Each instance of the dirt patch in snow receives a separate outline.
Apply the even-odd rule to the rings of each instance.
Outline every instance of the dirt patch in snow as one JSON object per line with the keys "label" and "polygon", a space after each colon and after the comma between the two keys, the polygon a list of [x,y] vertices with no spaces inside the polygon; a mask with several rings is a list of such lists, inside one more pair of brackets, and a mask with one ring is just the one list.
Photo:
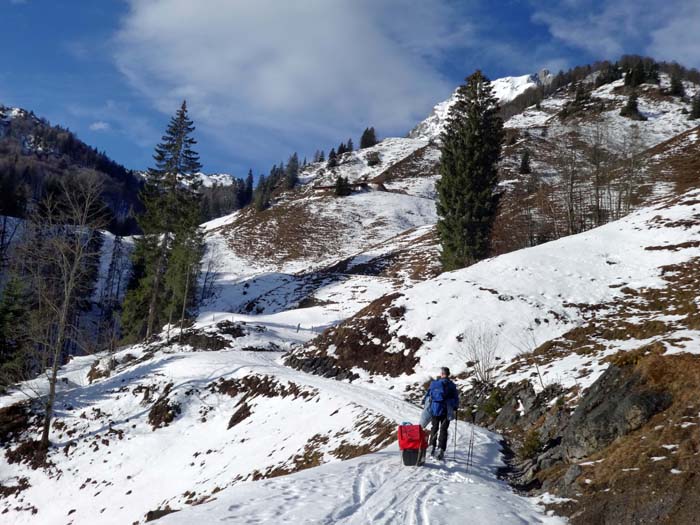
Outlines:
{"label": "dirt patch in snow", "polygon": [[179,403],[170,401],[169,396],[173,387],[173,382],[167,384],[163,392],[157,401],[153,405],[150,410],[148,416],[148,420],[154,430],[167,426],[181,413],[181,408]]}
{"label": "dirt patch in snow", "polygon": [[30,426],[30,411],[28,402],[14,404],[0,409],[0,444],[5,444],[16,438]]}
{"label": "dirt patch in snow", "polygon": [[269,397],[287,397],[292,396],[293,399],[301,398],[308,399],[314,397],[318,392],[314,389],[301,387],[294,382],[282,383],[267,375],[251,375],[240,378],[228,379],[222,379],[209,385],[209,390],[213,393],[225,394],[231,397],[235,397],[242,393],[243,395],[240,403],[258,396]]}
{"label": "dirt patch in snow", "polygon": [[356,427],[361,433],[362,437],[370,441],[360,444],[354,444],[344,440],[330,453],[335,457],[342,460],[350,459],[382,449],[392,443],[396,438],[396,429],[397,427],[395,423],[383,417],[376,418],[367,416],[357,423]]}
{"label": "dirt patch in snow", "polygon": [[47,468],[53,466],[52,462],[47,459],[47,450],[42,448],[39,440],[29,440],[23,442],[13,449],[7,449],[5,455],[9,464],[25,464],[35,470],[41,468]]}
{"label": "dirt patch in snow", "polygon": [[354,316],[335,327],[327,330],[305,347],[288,355],[285,363],[295,368],[327,377],[346,378],[352,379],[351,370],[355,367],[361,368],[371,373],[396,377],[403,374],[412,374],[418,359],[415,355],[424,342],[417,338],[402,337],[394,342],[394,333],[390,331],[390,321],[398,320],[403,314],[399,307],[395,307],[394,301],[402,295],[395,293],[384,296],[368,305]]}

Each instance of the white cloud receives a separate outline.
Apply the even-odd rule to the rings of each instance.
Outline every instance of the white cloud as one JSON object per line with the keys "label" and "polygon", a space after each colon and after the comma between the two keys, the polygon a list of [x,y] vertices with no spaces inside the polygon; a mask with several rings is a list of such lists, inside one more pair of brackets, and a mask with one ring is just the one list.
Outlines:
{"label": "white cloud", "polygon": [[90,124],[89,127],[90,130],[99,132],[100,131],[108,131],[112,128],[111,127],[109,123],[104,121],[95,121]]}
{"label": "white cloud", "polygon": [[149,118],[141,114],[128,103],[108,100],[103,104],[97,106],[81,105],[68,105],[66,108],[69,114],[89,123],[88,128],[93,131],[111,131],[121,134],[142,148],[150,149],[155,145],[161,134],[152,126]]}
{"label": "white cloud", "polygon": [[650,54],[660,59],[669,60],[675,60],[686,66],[700,68],[700,38],[698,34],[700,30],[700,3],[696,0],[676,4],[676,15],[670,19],[664,20],[662,25],[651,33],[651,43],[648,48]]}
{"label": "white cloud", "polygon": [[274,153],[283,154],[300,144],[298,137],[315,140],[321,148],[369,125],[376,125],[382,133],[406,133],[438,101],[449,94],[453,88],[429,61],[468,40],[471,28],[455,16],[448,0],[397,0],[344,2],[340,0],[238,0],[234,2],[226,0],[157,0],[146,2],[133,0],[115,40],[115,60],[121,72],[164,113],[173,113],[182,98],[186,98],[200,130],[219,136],[233,148],[247,148],[253,158],[267,148],[277,148]]}
{"label": "white cloud", "polygon": [[570,0],[559,3],[541,1],[534,1],[533,21],[543,23],[555,38],[575,48],[586,50],[599,59],[617,59],[621,54],[632,53],[649,54],[659,59],[676,60],[690,67],[700,67],[700,45],[697,34],[700,23],[700,5],[697,0],[678,0],[671,2],[664,0],[620,0],[613,2],[594,0]]}

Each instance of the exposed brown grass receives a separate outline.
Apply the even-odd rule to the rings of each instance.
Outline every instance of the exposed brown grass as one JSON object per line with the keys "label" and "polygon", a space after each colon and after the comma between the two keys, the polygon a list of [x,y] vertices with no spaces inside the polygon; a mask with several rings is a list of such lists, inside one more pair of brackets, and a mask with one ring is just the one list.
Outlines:
{"label": "exposed brown grass", "polygon": [[[606,515],[607,522],[614,516],[620,516],[618,523],[640,523],[644,522],[684,524],[695,523],[695,512],[688,509],[696,508],[699,480],[696,474],[700,468],[700,403],[696,392],[700,381],[700,356],[685,354],[665,356],[659,355],[658,349],[644,354],[627,352],[615,361],[624,366],[633,366],[648,387],[670,393],[673,400],[669,408],[655,415],[639,429],[619,438],[610,445],[589,458],[594,463],[586,466],[579,480],[579,494],[576,505],[566,505],[559,510],[572,514],[573,524],[596,523]],[[561,465],[557,471],[546,472],[547,477],[562,475]]]}

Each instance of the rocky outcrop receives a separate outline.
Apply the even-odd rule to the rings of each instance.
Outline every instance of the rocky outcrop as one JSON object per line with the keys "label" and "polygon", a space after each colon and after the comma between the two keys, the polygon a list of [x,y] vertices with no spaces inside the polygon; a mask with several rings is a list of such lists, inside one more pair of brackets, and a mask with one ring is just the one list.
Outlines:
{"label": "rocky outcrop", "polygon": [[700,382],[700,357],[688,354],[668,356],[643,348],[638,351],[620,353],[592,386],[577,396],[552,387],[536,394],[530,383],[523,382],[500,388],[476,387],[468,395],[469,402],[476,404],[473,421],[504,433],[511,450],[503,476],[519,490],[532,494],[547,492],[566,499],[564,503],[551,505],[555,512],[568,516],[572,524],[697,523],[695,514],[687,509],[697,506],[700,435],[700,403],[697,399],[697,386]]}
{"label": "rocky outcrop", "polygon": [[563,434],[562,446],[566,458],[571,461],[586,457],[610,444],[617,438],[638,429],[654,415],[668,407],[672,400],[668,392],[649,388],[639,372],[630,367],[619,367],[612,364],[606,371],[588,390],[571,417]]}

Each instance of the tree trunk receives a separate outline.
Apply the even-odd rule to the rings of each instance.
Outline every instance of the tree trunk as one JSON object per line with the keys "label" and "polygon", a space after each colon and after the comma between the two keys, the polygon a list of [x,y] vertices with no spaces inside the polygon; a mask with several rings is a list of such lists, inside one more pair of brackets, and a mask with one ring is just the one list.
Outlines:
{"label": "tree trunk", "polygon": [[151,298],[149,306],[147,325],[145,338],[148,342],[152,335],[155,322],[158,298],[161,276],[164,270],[165,260],[166,255],[168,234],[166,232],[163,236],[158,262],[156,270]]}
{"label": "tree trunk", "polygon": [[182,344],[183,328],[186,310],[187,300],[189,289],[190,266],[188,264],[187,270],[185,287],[184,292],[182,309],[180,323],[180,328],[179,339],[178,343]]}

